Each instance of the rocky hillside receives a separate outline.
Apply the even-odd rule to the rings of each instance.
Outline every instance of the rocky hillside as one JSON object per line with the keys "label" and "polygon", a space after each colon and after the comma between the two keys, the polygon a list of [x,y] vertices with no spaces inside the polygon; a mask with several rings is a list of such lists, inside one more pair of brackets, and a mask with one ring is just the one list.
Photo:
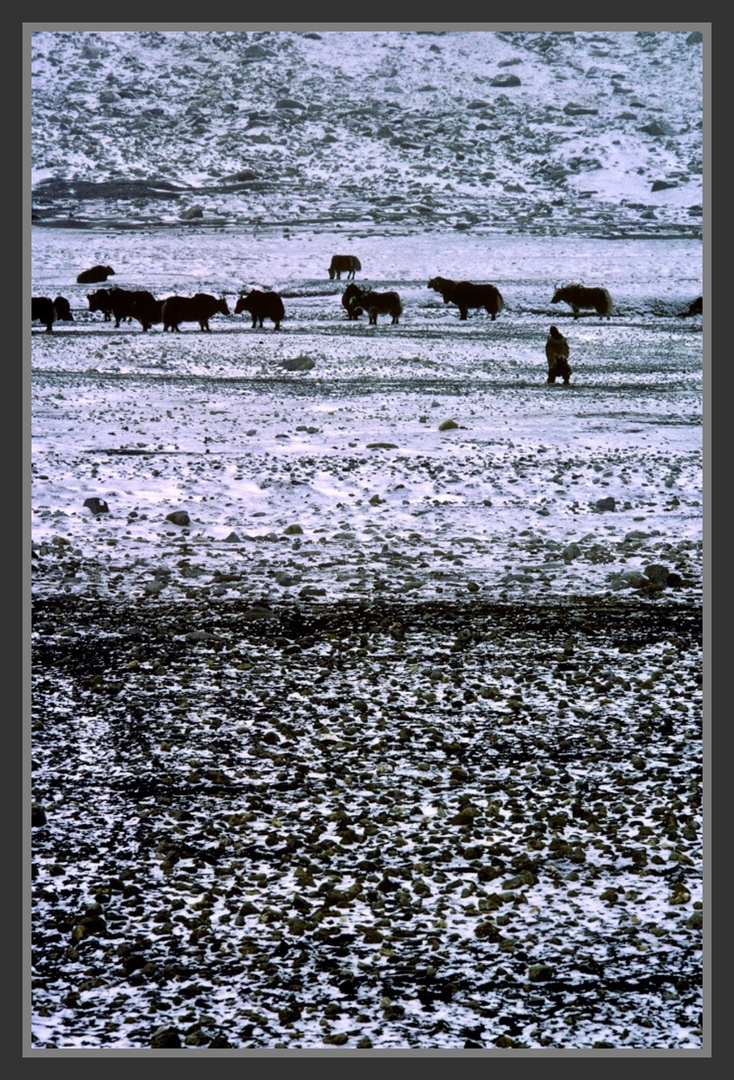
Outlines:
{"label": "rocky hillside", "polygon": [[32,154],[33,216],[35,224],[146,226],[190,221],[217,226],[347,227],[353,232],[471,229],[475,231],[700,236],[702,227],[703,100],[701,32],[665,31],[307,31],[42,31],[32,34]]}

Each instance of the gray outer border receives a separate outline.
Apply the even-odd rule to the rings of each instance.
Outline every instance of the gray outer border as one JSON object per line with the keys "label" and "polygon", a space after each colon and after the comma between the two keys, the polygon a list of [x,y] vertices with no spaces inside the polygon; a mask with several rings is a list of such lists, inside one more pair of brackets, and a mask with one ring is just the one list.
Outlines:
{"label": "gray outer border", "polygon": [[703,152],[704,181],[703,186],[703,287],[706,303],[703,319],[704,370],[703,435],[704,463],[703,578],[704,792],[704,1003],[709,1003],[705,1018],[704,1047],[700,1050],[412,1050],[336,1050],[173,1050],[37,1050],[30,1045],[30,817],[27,809],[31,800],[30,755],[30,639],[31,539],[30,521],[31,433],[31,340],[27,329],[23,335],[22,394],[23,492],[22,636],[23,786],[23,958],[22,1059],[27,1059],[171,1057],[193,1063],[205,1059],[239,1058],[327,1059],[380,1058],[477,1058],[494,1061],[500,1058],[637,1058],[712,1059],[713,985],[711,966],[712,866],[712,802],[711,701],[713,628],[711,606],[712,516],[712,387],[711,344],[712,262],[711,242],[712,116],[712,22],[681,22],[587,22],[581,19],[570,22],[521,21],[505,22],[438,22],[402,21],[374,23],[358,21],[216,22],[50,22],[22,22],[23,135],[22,258],[23,308],[26,312],[31,294],[31,106],[30,102],[31,66],[30,36],[33,31],[76,30],[98,31],[141,30],[429,30],[496,31],[521,29],[534,31],[607,30],[700,31],[703,35],[703,93],[704,115]]}

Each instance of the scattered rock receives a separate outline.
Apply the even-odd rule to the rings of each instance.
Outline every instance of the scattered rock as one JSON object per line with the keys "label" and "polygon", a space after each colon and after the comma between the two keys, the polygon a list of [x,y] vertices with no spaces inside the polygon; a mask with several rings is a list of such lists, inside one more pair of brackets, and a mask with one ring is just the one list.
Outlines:
{"label": "scattered rock", "polygon": [[[584,115],[597,115],[599,110],[596,108],[588,107],[571,103],[569,103],[564,106],[563,112],[567,115],[571,116]],[[587,73],[588,78],[589,73]]]}
{"label": "scattered rock", "polygon": [[151,1049],[180,1049],[182,1045],[180,1037],[176,1029],[172,1027],[161,1027],[154,1032],[151,1038],[150,1045]]}
{"label": "scattered rock", "polygon": [[166,520],[180,526],[186,526],[190,524],[190,517],[186,511],[174,511],[166,515]]}
{"label": "scattered rock", "polygon": [[552,978],[554,974],[554,969],[549,965],[541,963],[531,965],[528,969],[528,977],[531,982],[546,981]]}
{"label": "scattered rock", "polygon": [[675,133],[671,125],[664,121],[655,120],[640,128],[640,132],[655,136],[669,136]]}
{"label": "scattered rock", "polygon": [[644,568],[645,575],[653,586],[659,588],[664,588],[668,585],[669,575],[669,569],[665,566],[661,564],[650,564]]}
{"label": "scattered rock", "polygon": [[306,371],[315,368],[315,360],[305,356],[300,356],[295,358],[287,359],[281,361],[281,365],[285,370],[294,371]]}
{"label": "scattered rock", "polygon": [[84,502],[84,506],[90,510],[94,516],[109,512],[109,507],[106,501],[98,497],[89,497]]}
{"label": "scattered rock", "polygon": [[616,500],[611,496],[608,497],[602,498],[596,501],[595,506],[596,510],[601,512],[610,511],[616,511]]}

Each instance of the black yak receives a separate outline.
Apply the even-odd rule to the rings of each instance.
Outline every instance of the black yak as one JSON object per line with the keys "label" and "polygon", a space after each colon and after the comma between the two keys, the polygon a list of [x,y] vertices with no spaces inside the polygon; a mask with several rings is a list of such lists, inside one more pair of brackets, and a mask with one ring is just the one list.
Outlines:
{"label": "black yak", "polygon": [[171,296],[164,302],[162,310],[162,318],[164,331],[170,330],[179,331],[181,322],[198,322],[202,331],[210,331],[209,320],[214,314],[219,313],[226,315],[230,314],[228,306],[224,297],[217,298],[209,294],[198,293],[191,297]]}
{"label": "black yak", "polygon": [[501,294],[497,288],[491,284],[474,283],[466,281],[458,281],[438,276],[429,280],[428,287],[440,293],[445,303],[453,303],[460,309],[460,320],[467,320],[469,308],[484,308],[490,315],[493,322],[498,314],[504,309],[504,302]]}
{"label": "black yak", "polygon": [[142,301],[146,303],[155,301],[153,294],[146,290],[125,290],[118,288],[100,289],[87,296],[90,311],[101,311],[104,315],[104,321],[109,321],[111,316],[115,319],[115,328],[119,328],[121,321],[126,320],[131,320],[136,317],[136,305]]}
{"label": "black yak", "polygon": [[47,332],[52,332],[53,321],[74,321],[68,299],[58,296],[53,300],[47,297],[32,297],[32,321],[39,321],[45,324]]}
{"label": "black yak", "polygon": [[328,271],[330,279],[341,279],[341,272],[347,272],[347,280],[352,280],[355,276],[355,271],[361,270],[361,264],[359,259],[353,255],[333,255],[331,261]]}
{"label": "black yak", "polygon": [[359,302],[360,306],[368,313],[370,325],[377,325],[377,314],[386,314],[391,316],[391,324],[396,326],[403,311],[403,306],[399,294],[395,291],[378,292],[370,290],[361,291]]}
{"label": "black yak", "polygon": [[347,286],[342,296],[341,302],[347,313],[349,320],[355,320],[362,314],[364,309],[361,305],[361,299],[364,291],[353,283]]}
{"label": "black yak", "polygon": [[150,296],[136,297],[131,308],[134,317],[141,325],[143,331],[147,331],[153,324],[159,324],[163,322],[163,309],[166,299],[157,300]]}
{"label": "black yak", "polygon": [[275,331],[280,330],[280,322],[285,316],[285,310],[281,296],[276,292],[264,292],[255,289],[247,294],[240,295],[235,305],[235,315],[245,311],[250,313],[252,317],[252,328],[263,327],[263,321],[266,317],[273,321]]}
{"label": "black yak", "polygon": [[89,310],[95,312],[99,311],[103,313],[103,321],[111,321],[110,289],[99,289],[93,293],[87,295]]}
{"label": "black yak", "polygon": [[547,382],[551,385],[555,383],[557,377],[561,377],[565,386],[569,384],[571,370],[568,363],[569,347],[567,340],[554,325],[551,325],[545,345],[545,350],[548,366]]}
{"label": "black yak", "polygon": [[578,318],[580,309],[593,309],[601,316],[609,319],[613,304],[612,298],[607,289],[599,287],[584,287],[577,283],[573,283],[562,287],[557,287],[550,303],[566,302],[572,308],[574,319]]}
{"label": "black yak", "polygon": [[108,266],[96,265],[95,266],[80,273],[77,278],[77,283],[82,284],[88,284],[101,282],[105,282],[109,276],[114,276],[115,273],[112,267]]}
{"label": "black yak", "polygon": [[677,313],[679,317],[687,317],[691,316],[702,315],[703,303],[702,296],[700,296],[695,299],[691,303],[686,311]]}

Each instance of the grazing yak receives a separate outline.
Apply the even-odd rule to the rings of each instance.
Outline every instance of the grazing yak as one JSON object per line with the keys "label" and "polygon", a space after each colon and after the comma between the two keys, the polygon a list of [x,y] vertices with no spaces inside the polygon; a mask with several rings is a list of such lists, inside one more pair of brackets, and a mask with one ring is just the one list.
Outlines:
{"label": "grazing yak", "polygon": [[610,318],[613,303],[611,295],[605,288],[595,287],[584,287],[577,283],[573,283],[568,285],[556,288],[551,303],[566,302],[572,309],[574,319],[578,318],[580,309],[593,309],[602,317]]}
{"label": "grazing yak", "polygon": [[396,326],[403,311],[403,306],[399,294],[395,291],[378,292],[371,290],[365,290],[360,293],[358,304],[368,313],[370,325],[377,325],[377,314],[386,314],[391,316],[391,324]]}
{"label": "grazing yak", "polygon": [[351,320],[355,320],[362,314],[364,309],[361,305],[361,301],[363,290],[353,283],[347,286],[342,296],[341,302],[347,313],[347,317]]}
{"label": "grazing yak", "polygon": [[235,315],[247,311],[252,315],[252,328],[263,327],[263,322],[266,317],[273,321],[275,331],[280,330],[280,322],[286,316],[282,297],[276,292],[264,292],[255,289],[246,294],[241,294],[236,302]]}
{"label": "grazing yak", "polygon": [[359,259],[353,255],[333,255],[331,261],[328,271],[330,279],[341,279],[341,272],[347,272],[347,280],[352,280],[355,276],[355,271],[361,270],[361,264]]}
{"label": "grazing yak", "polygon": [[225,315],[231,314],[224,296],[218,298],[206,293],[198,293],[191,297],[172,296],[165,300],[162,309],[163,330],[179,331],[181,322],[198,322],[202,331],[210,331],[209,320],[216,312]]}
{"label": "grazing yak", "polygon": [[551,325],[545,345],[545,350],[548,366],[547,382],[555,385],[556,378],[561,377],[564,385],[568,385],[572,373],[568,363],[569,347],[567,340],[554,325]]}
{"label": "grazing yak", "polygon": [[677,313],[679,317],[687,317],[691,316],[702,315],[703,305],[702,295],[695,299],[691,303],[686,311]]}
{"label": "grazing yak", "polygon": [[47,332],[52,332],[53,321],[74,321],[68,299],[58,296],[53,300],[47,297],[32,297],[32,321],[39,321],[45,324]]}
{"label": "grazing yak", "polygon": [[445,303],[453,303],[460,309],[460,320],[467,320],[469,308],[484,308],[495,322],[496,316],[504,309],[504,302],[501,293],[493,284],[479,284],[466,281],[455,281],[440,276],[429,279],[428,288],[440,293]]}
{"label": "grazing yak", "polygon": [[101,311],[104,315],[104,321],[110,321],[111,316],[115,321],[115,328],[119,328],[121,321],[136,318],[136,305],[142,302],[147,303],[156,300],[148,290],[125,290],[118,288],[100,289],[87,296],[90,311]]}
{"label": "grazing yak", "polygon": [[77,278],[77,283],[82,284],[89,284],[101,282],[105,282],[109,276],[114,276],[114,272],[113,268],[109,266],[95,265],[95,266],[80,273]]}

